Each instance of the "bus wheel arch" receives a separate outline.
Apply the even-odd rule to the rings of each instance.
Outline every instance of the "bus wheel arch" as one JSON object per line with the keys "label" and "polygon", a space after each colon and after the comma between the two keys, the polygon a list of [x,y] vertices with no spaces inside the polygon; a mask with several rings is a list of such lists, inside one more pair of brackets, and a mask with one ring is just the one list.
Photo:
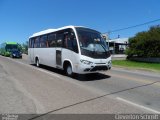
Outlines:
{"label": "bus wheel arch", "polygon": [[72,64],[68,61],[64,61],[63,68],[65,72],[66,75],[70,77],[73,77],[73,73],[74,75],[73,70]]}

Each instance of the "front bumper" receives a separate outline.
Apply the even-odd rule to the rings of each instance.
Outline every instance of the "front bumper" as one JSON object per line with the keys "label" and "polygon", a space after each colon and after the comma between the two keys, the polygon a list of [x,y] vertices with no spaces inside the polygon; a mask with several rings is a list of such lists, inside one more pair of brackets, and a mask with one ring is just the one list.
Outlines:
{"label": "front bumper", "polygon": [[105,65],[106,66],[100,65],[102,66],[96,66],[92,68],[87,68],[83,71],[90,71],[91,72],[100,71],[104,70],[102,71],[107,70],[111,69],[111,68]]}
{"label": "front bumper", "polygon": [[12,57],[15,58],[22,58],[22,55],[20,54],[13,54]]}
{"label": "front bumper", "polygon": [[111,69],[112,65],[111,61],[108,61],[110,62],[99,64],[95,64],[97,63],[90,65],[85,65],[83,64],[79,65],[78,70],[77,68],[76,73],[84,74],[87,73],[93,73],[101,71],[106,71]]}

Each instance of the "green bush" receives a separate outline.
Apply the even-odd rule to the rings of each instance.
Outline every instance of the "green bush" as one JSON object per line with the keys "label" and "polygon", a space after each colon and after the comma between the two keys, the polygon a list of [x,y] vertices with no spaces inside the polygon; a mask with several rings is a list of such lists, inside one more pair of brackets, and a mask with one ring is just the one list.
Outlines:
{"label": "green bush", "polygon": [[135,37],[129,39],[129,45],[130,45],[128,49],[126,51],[127,56],[128,54],[128,58],[135,56],[140,57],[160,57],[160,26],[158,25],[159,26],[155,26],[151,27],[149,31],[145,31],[143,32],[137,33]]}

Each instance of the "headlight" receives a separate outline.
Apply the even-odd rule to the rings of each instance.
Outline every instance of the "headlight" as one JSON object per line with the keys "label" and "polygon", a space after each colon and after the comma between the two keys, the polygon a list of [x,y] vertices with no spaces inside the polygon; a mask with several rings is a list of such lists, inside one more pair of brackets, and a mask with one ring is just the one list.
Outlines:
{"label": "headlight", "polygon": [[16,54],[13,54],[13,56],[16,56]]}
{"label": "headlight", "polygon": [[94,63],[86,60],[80,60],[81,63],[89,65],[93,64]]}
{"label": "headlight", "polygon": [[112,64],[111,60],[107,62],[109,63],[107,64]]}

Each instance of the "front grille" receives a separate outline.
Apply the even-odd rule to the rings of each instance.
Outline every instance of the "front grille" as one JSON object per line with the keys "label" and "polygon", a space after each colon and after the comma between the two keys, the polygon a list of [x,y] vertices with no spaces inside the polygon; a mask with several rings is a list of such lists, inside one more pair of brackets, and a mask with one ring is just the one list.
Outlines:
{"label": "front grille", "polygon": [[87,68],[84,70],[85,72],[90,71],[90,68]]}
{"label": "front grille", "polygon": [[107,64],[105,63],[94,63],[97,64]]}
{"label": "front grille", "polygon": [[108,70],[108,67],[106,66],[95,66],[94,68],[89,71],[93,71],[104,70]]}

